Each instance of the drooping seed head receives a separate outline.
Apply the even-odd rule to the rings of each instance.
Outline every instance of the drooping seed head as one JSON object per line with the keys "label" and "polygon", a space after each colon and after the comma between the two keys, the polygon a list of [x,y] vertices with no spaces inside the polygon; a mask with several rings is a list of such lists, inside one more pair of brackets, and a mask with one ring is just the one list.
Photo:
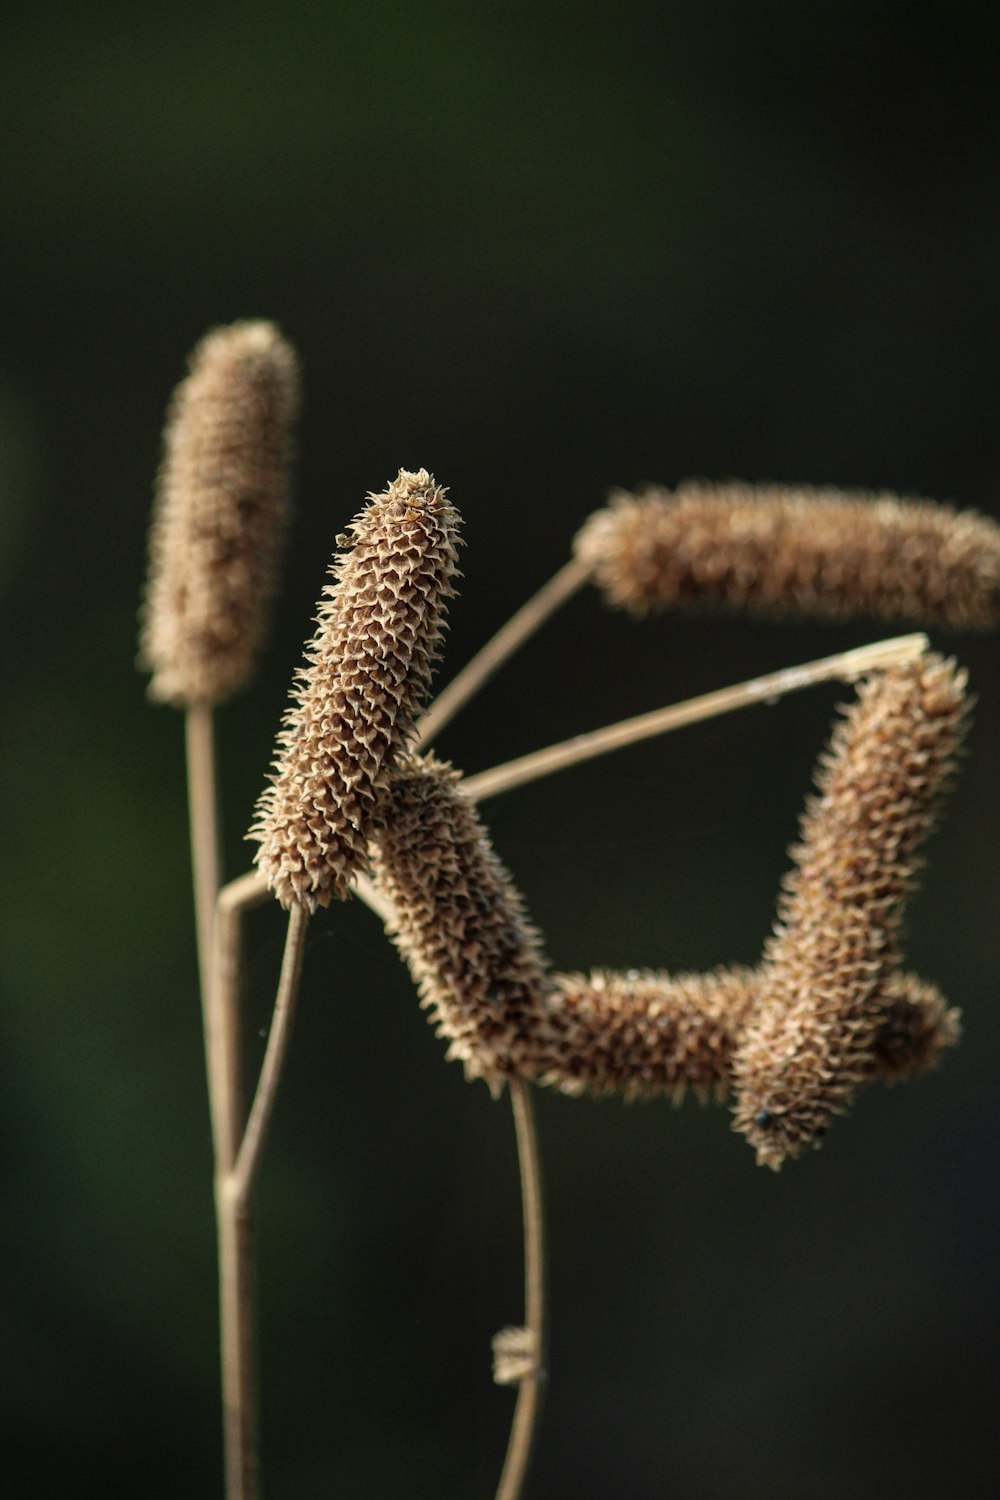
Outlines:
{"label": "drooping seed head", "polygon": [[335,559],[319,605],[316,630],[292,689],[293,701],[279,734],[273,779],[260,798],[249,837],[260,842],[256,861],[284,907],[299,901],[311,910],[347,893],[351,878],[365,863],[376,806],[426,696],[445,625],[446,600],[454,595],[459,515],[430,474],[402,470],[384,493],[374,495],[337,543],[348,550]]}
{"label": "drooping seed head", "polygon": [[249,676],[265,630],[277,555],[286,522],[292,426],[298,403],[298,371],[295,353],[272,323],[242,322],[210,332],[192,352],[189,376],[177,387],[168,417],[151,534],[149,579],[142,621],[140,661],[151,672],[150,697],[180,706],[218,703],[239,689]]}
{"label": "drooping seed head", "polygon": [[652,610],[690,608],[814,618],[843,618],[861,616],[979,630],[1000,625],[1000,525],[972,511],[961,511],[929,501],[847,492],[833,489],[732,483],[686,483],[674,492],[653,486],[637,494],[615,491],[608,507],[593,514],[576,537],[575,550],[610,604],[640,615]]}
{"label": "drooping seed head", "polygon": [[539,936],[527,919],[523,899],[498,858],[472,801],[462,791],[459,773],[430,755],[409,757],[399,765],[379,805],[373,834],[372,871],[376,886],[395,912],[388,930],[405,961],[438,1033],[449,1040],[448,1058],[462,1060],[467,1078],[483,1077],[496,1095],[504,1079],[522,1071],[548,984]]}
{"label": "drooping seed head", "polygon": [[966,722],[965,676],[952,662],[927,654],[916,661],[875,674],[860,686],[857,699],[835,729],[817,776],[818,793],[807,804],[798,845],[791,850],[795,864],[779,901],[775,930],[766,947],[761,968],[762,999],[735,1055],[736,1128],[746,1134],[762,1163],[775,1167],[817,1142],[834,1115],[844,1112],[859,1084],[872,1074],[887,981],[897,968],[903,908],[919,867],[918,849],[931,826],[940,795],[952,775]]}

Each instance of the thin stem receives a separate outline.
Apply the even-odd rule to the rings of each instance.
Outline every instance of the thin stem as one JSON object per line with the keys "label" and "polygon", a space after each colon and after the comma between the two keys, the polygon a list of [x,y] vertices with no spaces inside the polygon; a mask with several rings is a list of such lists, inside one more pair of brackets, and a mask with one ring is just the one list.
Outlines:
{"label": "thin stem", "polygon": [[253,1226],[250,1206],[232,1191],[232,1174],[242,1133],[244,1114],[240,1038],[241,944],[241,908],[228,905],[221,894],[217,905],[215,929],[216,961],[208,1014],[210,1075],[209,1088],[215,1146],[215,1182],[220,1300],[220,1335],[227,1500],[258,1500],[259,1482],[254,1306],[253,1301]]}
{"label": "thin stem", "polygon": [[208,702],[196,702],[188,706],[185,716],[185,729],[190,835],[199,970],[202,996],[207,997],[211,982],[212,935],[220,865],[213,722],[213,708]]}
{"label": "thin stem", "polygon": [[534,1356],[534,1368],[520,1380],[509,1442],[496,1500],[518,1500],[522,1492],[540,1415],[542,1386],[546,1377],[545,1258],[543,1197],[537,1133],[530,1086],[525,1080],[515,1077],[509,1083],[516,1130],[523,1201],[525,1275],[525,1325],[529,1332]]}
{"label": "thin stem", "polygon": [[466,703],[522,644],[565,602],[582,586],[589,576],[589,568],[573,557],[530,599],[520,608],[490,641],[476,654],[443,691],[422,717],[417,726],[417,747],[425,745],[449,723]]}
{"label": "thin stem", "polygon": [[240,1204],[248,1201],[252,1194],[264,1144],[273,1113],[277,1091],[286,1054],[301,977],[308,912],[304,906],[296,905],[291,908],[280,977],[265,1055],[253,1102],[230,1181],[230,1189]]}
{"label": "thin stem", "polygon": [[266,879],[257,869],[251,869],[221,888],[218,897],[218,909],[231,913],[242,913],[264,903],[270,894]]}
{"label": "thin stem", "polygon": [[926,635],[914,634],[855,649],[763,676],[583,734],[465,779],[462,784],[465,793],[478,801],[656,735],[760,702],[771,703],[788,694],[833,678],[853,680],[867,672],[917,658],[929,645]]}

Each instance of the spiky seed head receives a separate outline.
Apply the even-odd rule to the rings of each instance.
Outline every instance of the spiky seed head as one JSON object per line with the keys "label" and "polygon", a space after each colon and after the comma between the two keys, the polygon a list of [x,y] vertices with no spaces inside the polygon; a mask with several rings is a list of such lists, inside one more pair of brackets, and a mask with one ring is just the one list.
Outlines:
{"label": "spiky seed head", "polygon": [[462,791],[460,775],[449,765],[429,755],[409,757],[399,764],[377,809],[372,842],[372,874],[377,886],[395,914],[388,930],[409,968],[436,1031],[450,1042],[447,1057],[463,1061],[467,1078],[482,1077],[497,1095],[505,1078],[524,1071],[524,1061],[548,985],[539,936],[527,919],[523,899],[497,856],[472,801]]}
{"label": "spiky seed head", "polygon": [[527,1061],[532,1077],[567,1094],[622,1092],[627,1098],[665,1093],[678,1104],[689,1087],[701,1100],[724,1095],[729,1085],[733,1051],[757,997],[753,971],[740,968],[721,968],[708,973],[670,974],[646,970],[617,972],[605,970],[555,975],[540,1026],[534,1031]]}
{"label": "spiky seed head", "polygon": [[151,671],[150,697],[180,706],[218,703],[239,689],[249,676],[266,627],[277,555],[286,523],[292,426],[298,404],[298,369],[294,351],[271,322],[246,321],[211,331],[192,352],[189,375],[175,391],[167,422],[150,539],[149,581],[142,616],[140,662]]}
{"label": "spiky seed head", "polygon": [[337,540],[346,551],[334,559],[318,608],[317,629],[292,688],[292,703],[279,732],[273,777],[259,800],[249,837],[260,842],[255,860],[285,908],[298,901],[312,910],[346,896],[351,878],[365,864],[376,805],[427,694],[444,629],[446,601],[453,596],[460,517],[432,476],[424,470],[401,471],[385,492],[369,496],[369,503]]}
{"label": "spiky seed head", "polygon": [[775,1167],[817,1142],[834,1115],[844,1112],[858,1084],[871,1074],[885,983],[897,966],[903,908],[919,867],[918,849],[930,827],[942,791],[954,769],[966,720],[965,675],[952,662],[932,654],[873,675],[860,686],[857,699],[837,726],[818,770],[816,795],[807,803],[799,844],[791,850],[795,867],[785,879],[773,935],[766,946],[762,966],[763,999],[735,1055],[736,1128],[746,1134],[762,1163]]}
{"label": "spiky seed head", "polygon": [[888,1084],[913,1077],[936,1066],[946,1050],[957,1045],[961,1038],[961,1011],[950,1006],[937,987],[915,975],[901,973],[890,976],[883,988],[879,1002],[880,1021],[871,1046],[874,1071]]}
{"label": "spiky seed head", "polygon": [[839,618],[862,616],[980,630],[1000,625],[1000,525],[981,515],[928,501],[823,488],[727,483],[685,483],[674,492],[658,487],[612,493],[609,506],[591,516],[576,538],[575,549],[610,604],[636,613],[684,607],[800,617]]}
{"label": "spiky seed head", "polygon": [[[551,986],[522,1058],[522,1076],[570,1095],[621,1093],[626,1099],[664,1093],[677,1105],[689,1089],[703,1102],[724,1099],[732,1084],[733,1059],[771,984],[767,970],[732,967],[701,973],[671,974],[661,971],[607,971],[551,975]],[[949,1008],[935,987],[910,974],[892,973],[871,1001],[875,1020],[868,1076],[892,1082],[930,1068],[959,1037],[958,1012]]]}

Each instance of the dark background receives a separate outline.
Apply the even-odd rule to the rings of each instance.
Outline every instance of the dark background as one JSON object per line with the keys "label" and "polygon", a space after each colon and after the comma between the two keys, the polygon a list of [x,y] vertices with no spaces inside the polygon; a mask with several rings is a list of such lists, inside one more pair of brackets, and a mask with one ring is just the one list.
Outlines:
{"label": "dark background", "polygon": [[[628,3],[173,5],[8,6],[1,59],[0,563],[3,892],[0,1023],[0,1271],[3,1488],[18,1497],[220,1495],[210,1157],[189,904],[180,716],[147,706],[133,663],[149,501],[164,405],[190,347],[209,325],[251,315],[275,318],[300,349],[305,383],[296,519],[275,630],[256,682],[221,718],[229,874],[247,868],[245,830],[336,532],[401,465],[431,467],[465,515],[467,545],[442,681],[566,558],[571,535],[612,484],[702,476],[882,486],[1000,512],[998,15],[994,4]],[[930,1079],[866,1093],[821,1151],[776,1176],[758,1169],[722,1111],[538,1098],[551,1205],[552,1379],[532,1495],[692,1500],[991,1495],[997,1482],[997,931],[1000,735],[997,638],[955,638],[981,700],[971,750],[910,921],[909,959],[964,1008],[965,1044]],[[491,1496],[514,1397],[490,1384],[489,1336],[521,1315],[519,1206],[510,1112],[446,1063],[400,964],[368,912],[351,904],[312,923],[300,1015],[260,1194],[264,1461],[270,1497]],[[489,822],[559,965],[699,967],[758,956],[813,763],[843,689],[828,688],[633,750],[492,803]],[[440,748],[469,772],[600,723],[887,633],[869,623],[829,627],[616,618],[589,593],[575,600],[442,738]],[[283,924],[267,909],[250,923],[255,1056],[279,959]]]}

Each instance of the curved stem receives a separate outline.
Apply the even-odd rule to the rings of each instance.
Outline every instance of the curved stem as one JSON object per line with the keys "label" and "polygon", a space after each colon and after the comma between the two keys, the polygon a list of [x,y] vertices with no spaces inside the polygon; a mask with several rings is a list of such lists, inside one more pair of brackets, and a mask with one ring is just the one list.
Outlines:
{"label": "curved stem", "polygon": [[530,1085],[522,1078],[513,1078],[509,1084],[517,1139],[523,1204],[525,1276],[525,1325],[530,1335],[535,1367],[520,1380],[508,1448],[495,1500],[520,1500],[540,1417],[542,1387],[546,1378],[545,1256],[543,1197],[538,1141]]}
{"label": "curved stem", "polygon": [[574,557],[562,567],[532,598],[528,600],[455,677],[424,714],[417,726],[416,748],[425,745],[447,725],[465,704],[524,642],[565,602],[582,586],[589,576],[589,570]]}
{"label": "curved stem", "polygon": [[253,1102],[230,1180],[231,1191],[240,1203],[247,1201],[252,1194],[264,1144],[272,1116],[290,1034],[301,977],[308,912],[305,907],[297,905],[291,908],[279,983],[265,1055]]}
{"label": "curved stem", "polygon": [[928,638],[920,633],[879,642],[763,676],[589,732],[462,780],[463,791],[475,800],[481,800],[656,735],[760,702],[773,702],[785,695],[833,678],[851,681],[868,672],[915,658],[928,648]]}

